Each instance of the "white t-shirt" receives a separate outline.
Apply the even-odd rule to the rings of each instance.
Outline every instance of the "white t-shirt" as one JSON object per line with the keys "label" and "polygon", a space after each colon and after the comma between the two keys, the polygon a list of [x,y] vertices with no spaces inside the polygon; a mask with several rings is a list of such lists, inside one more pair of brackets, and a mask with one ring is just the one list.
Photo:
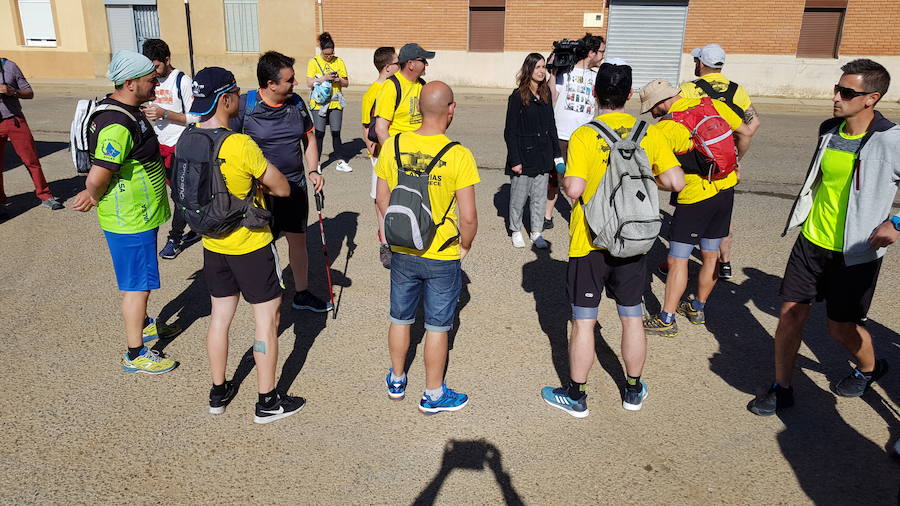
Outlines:
{"label": "white t-shirt", "polygon": [[[192,78],[175,68],[156,89],[156,98],[153,103],[166,110],[181,113],[189,111],[193,101],[192,90]],[[160,144],[173,147],[186,127],[166,120],[160,119],[152,122]],[[178,75],[182,75],[180,86],[181,90],[180,97],[177,89]]]}
{"label": "white t-shirt", "polygon": [[596,70],[579,68],[575,68],[568,73],[557,76],[555,86],[559,96],[554,106],[554,112],[558,135],[559,139],[568,141],[574,130],[592,120],[597,110],[593,90],[597,74]]}

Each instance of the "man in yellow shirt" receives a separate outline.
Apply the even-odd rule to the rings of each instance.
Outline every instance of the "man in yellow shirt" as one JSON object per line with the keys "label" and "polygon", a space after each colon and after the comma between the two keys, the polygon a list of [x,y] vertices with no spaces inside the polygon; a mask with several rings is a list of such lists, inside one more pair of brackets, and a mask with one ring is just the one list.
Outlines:
{"label": "man in yellow shirt", "polygon": [[[204,260],[203,272],[211,297],[211,315],[207,343],[213,385],[210,394],[210,414],[221,414],[236,394],[237,386],[225,380],[228,351],[228,334],[241,294],[253,308],[256,324],[254,359],[258,369],[259,398],[254,419],[255,423],[268,423],[295,413],[305,404],[304,399],[277,392],[275,386],[275,372],[278,350],[277,334],[282,286],[279,265],[270,228],[266,226],[258,229],[238,228],[223,237],[202,237]],[[258,145],[248,135],[233,133],[223,141],[217,157],[223,161],[220,168],[229,192],[242,200],[260,184],[271,194],[283,197],[289,195],[291,190],[287,179],[277,168],[268,163]],[[227,129],[230,119],[238,115],[240,91],[232,73],[220,67],[209,67],[199,71],[193,83],[194,97],[190,112],[199,116],[202,121],[196,127],[203,129]],[[191,129],[181,136],[176,152],[186,148]],[[258,205],[262,205],[262,195],[257,193]]]}
{"label": "man in yellow shirt", "polygon": [[[615,300],[622,327],[621,347],[627,377],[622,406],[627,410],[640,410],[647,393],[647,384],[640,379],[646,356],[646,338],[642,324],[642,297],[647,275],[645,254],[627,258],[613,257],[609,252],[594,246],[583,206],[593,198],[607,170],[611,150],[605,139],[589,125],[576,128],[568,141],[568,163],[562,187],[574,204],[570,220],[570,242],[567,281],[567,294],[572,307],[572,329],[569,343],[570,383],[558,388],[547,386],[542,389],[542,398],[549,404],[579,418],[588,416],[586,382],[595,357],[594,329],[598,316],[598,307],[603,289]],[[637,119],[623,111],[625,104],[632,95],[632,70],[624,61],[620,64],[602,63],[592,91],[600,110],[596,120],[606,125],[622,138],[629,138]],[[640,144],[645,151],[658,185],[668,191],[677,191],[684,185],[684,178],[676,158],[656,125],[649,127]]]}
{"label": "man in yellow shirt", "polygon": [[[385,143],[376,168],[378,179],[376,203],[384,215],[387,210],[392,191],[398,184],[398,157],[407,175],[421,175],[428,165],[433,167],[428,177],[428,194],[435,223],[442,217],[432,242],[423,251],[394,246],[391,261],[390,323],[388,339],[391,368],[384,379],[391,399],[404,399],[407,382],[405,363],[410,342],[410,327],[415,321],[418,306],[424,292],[426,389],[419,403],[419,410],[428,414],[462,409],[468,401],[468,396],[446,387],[443,381],[448,353],[448,332],[452,326],[461,289],[461,261],[469,252],[477,230],[477,216],[474,185],[480,181],[475,159],[469,150],[460,145],[452,145],[445,133],[452,121],[456,106],[451,89],[443,82],[435,81],[422,88],[420,105],[423,117],[421,127],[415,131],[401,134]],[[395,152],[395,142],[399,147],[399,157]],[[443,151],[443,156],[435,159]]]}
{"label": "man in yellow shirt", "polygon": [[425,82],[421,78],[425,73],[428,64],[428,60],[434,58],[435,53],[424,49],[416,43],[409,43],[402,47],[398,56],[400,70],[388,80],[394,81],[393,85],[383,86],[377,96],[374,115],[376,119],[376,131],[379,143],[383,145],[389,136],[402,132],[409,132],[418,129],[422,123],[422,116],[419,105],[419,98]]}
{"label": "man in yellow shirt", "polygon": [[[760,125],[759,115],[752,104],[749,95],[743,86],[726,78],[721,72],[726,56],[724,50],[717,44],[709,44],[702,48],[696,48],[691,51],[695,64],[694,72],[698,79],[682,83],[680,87],[682,98],[700,98],[707,96],[725,103],[737,114],[742,118],[749,128],[751,137],[755,134]],[[731,279],[733,275],[730,261],[733,238],[732,230],[728,236],[724,238],[720,247],[719,270],[719,277],[726,279]]]}
{"label": "man in yellow shirt", "polygon": [[[371,181],[370,195],[374,202],[376,197],[377,177],[375,172],[380,144],[369,139],[369,130],[373,117],[376,99],[385,81],[396,73],[399,68],[398,56],[394,48],[385,46],[377,48],[373,58],[375,66],[379,73],[378,78],[369,87],[363,96],[361,109],[362,121],[362,137],[364,141],[373,167]],[[384,237],[383,218],[376,205],[376,213],[378,221],[378,239],[380,244],[379,253],[380,260],[385,268],[389,269],[391,251]]]}
{"label": "man in yellow shirt", "polygon": [[[720,180],[703,173],[690,132],[686,126],[674,120],[665,119],[657,124],[681,163],[685,173],[685,185],[678,195],[669,237],[668,270],[664,303],[660,314],[646,319],[644,323],[645,330],[649,333],[671,337],[677,336],[678,330],[675,320],[676,311],[684,315],[694,324],[705,324],[704,308],[717,280],[716,269],[721,241],[729,234],[734,197],[733,187],[738,183],[739,171],[735,170]],[[654,118],[703,106],[708,99],[688,99],[681,96],[679,90],[666,81],[658,79],[647,84],[641,91],[641,113],[650,112]],[[749,146],[750,136],[749,126],[723,102],[712,100],[709,104],[727,123],[734,133],[737,158],[741,158]],[[688,261],[694,249],[699,243],[702,263],[698,281],[698,292],[691,302],[680,300],[688,283]],[[732,136],[721,141],[731,143]]]}

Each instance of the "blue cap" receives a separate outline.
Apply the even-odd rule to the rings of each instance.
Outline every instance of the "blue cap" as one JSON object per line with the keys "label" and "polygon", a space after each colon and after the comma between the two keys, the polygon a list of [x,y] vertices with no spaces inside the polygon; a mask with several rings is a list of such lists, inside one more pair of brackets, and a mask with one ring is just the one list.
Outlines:
{"label": "blue cap", "polygon": [[201,115],[202,116],[209,114],[214,110],[218,99],[221,95],[234,89],[238,86],[232,72],[220,67],[206,67],[197,73],[192,84],[193,94],[194,99],[189,113]]}

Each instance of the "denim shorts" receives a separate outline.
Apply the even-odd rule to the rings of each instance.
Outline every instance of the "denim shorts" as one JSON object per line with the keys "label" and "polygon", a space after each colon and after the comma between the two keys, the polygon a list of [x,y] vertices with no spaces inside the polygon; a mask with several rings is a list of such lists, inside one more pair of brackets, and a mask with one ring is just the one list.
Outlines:
{"label": "denim shorts", "polygon": [[390,322],[401,325],[410,325],[416,321],[416,312],[424,291],[425,330],[435,332],[448,332],[452,327],[461,290],[461,269],[459,260],[437,260],[394,252],[391,259]]}
{"label": "denim shorts", "polygon": [[107,241],[118,285],[119,291],[146,291],[160,289],[160,280],[156,247],[158,227],[144,232],[131,234],[122,234],[104,231]]}

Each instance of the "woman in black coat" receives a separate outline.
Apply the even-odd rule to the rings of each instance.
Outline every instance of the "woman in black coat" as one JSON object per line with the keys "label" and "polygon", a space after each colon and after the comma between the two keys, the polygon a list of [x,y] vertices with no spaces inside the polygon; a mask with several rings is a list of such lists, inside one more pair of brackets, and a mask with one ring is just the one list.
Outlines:
{"label": "woman in black coat", "polygon": [[509,221],[512,242],[515,247],[525,247],[525,242],[521,232],[523,212],[526,200],[530,200],[530,238],[536,248],[548,248],[548,243],[541,237],[547,196],[548,173],[555,170],[556,159],[561,157],[554,117],[549,86],[546,80],[546,70],[544,57],[537,53],[531,53],[526,58],[517,76],[518,86],[509,97],[504,134],[507,150],[506,172],[511,178]]}

